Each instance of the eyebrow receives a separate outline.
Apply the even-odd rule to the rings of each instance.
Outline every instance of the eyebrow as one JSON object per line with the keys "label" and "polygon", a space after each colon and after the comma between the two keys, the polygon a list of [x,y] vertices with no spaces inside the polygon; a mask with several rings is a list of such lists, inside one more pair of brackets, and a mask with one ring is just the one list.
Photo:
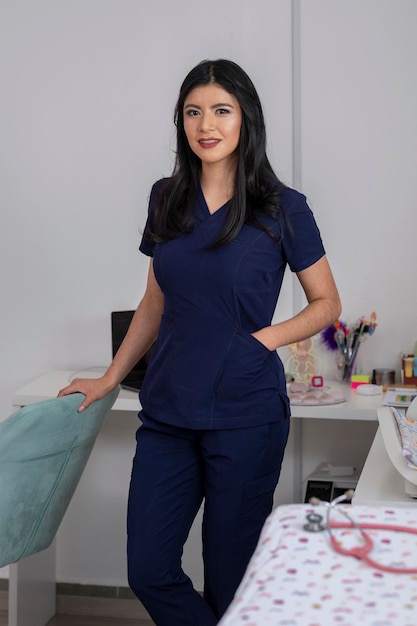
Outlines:
{"label": "eyebrow", "polygon": [[[215,109],[213,108],[225,107],[234,108],[234,106],[230,103],[217,103],[213,105],[209,108]],[[191,108],[197,109],[201,110],[201,107],[198,105],[190,103],[184,105],[184,109]]]}

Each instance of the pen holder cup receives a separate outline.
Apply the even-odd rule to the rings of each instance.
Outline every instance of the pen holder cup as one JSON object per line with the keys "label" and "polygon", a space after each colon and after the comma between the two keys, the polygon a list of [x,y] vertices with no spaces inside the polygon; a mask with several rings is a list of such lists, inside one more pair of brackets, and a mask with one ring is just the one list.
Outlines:
{"label": "pen holder cup", "polygon": [[413,355],[407,355],[402,358],[403,384],[416,385],[417,387],[417,358]]}

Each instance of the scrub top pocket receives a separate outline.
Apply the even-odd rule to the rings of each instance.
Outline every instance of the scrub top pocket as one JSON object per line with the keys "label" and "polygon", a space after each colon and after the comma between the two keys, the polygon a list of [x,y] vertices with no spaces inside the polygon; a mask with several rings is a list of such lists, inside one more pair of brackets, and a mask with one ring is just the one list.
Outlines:
{"label": "scrub top pocket", "polygon": [[248,394],[255,394],[263,391],[267,388],[274,388],[278,394],[279,384],[275,363],[276,353],[270,351],[260,342],[248,332],[240,330],[234,334],[225,358],[216,384],[215,393],[218,398],[222,400],[238,401]]}

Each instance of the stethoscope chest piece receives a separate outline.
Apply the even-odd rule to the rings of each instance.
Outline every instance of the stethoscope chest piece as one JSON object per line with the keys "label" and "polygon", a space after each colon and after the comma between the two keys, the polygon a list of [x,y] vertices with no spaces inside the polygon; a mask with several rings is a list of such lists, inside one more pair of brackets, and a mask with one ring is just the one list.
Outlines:
{"label": "stethoscope chest piece", "polygon": [[320,532],[326,529],[324,527],[322,524],[323,520],[323,516],[319,514],[315,513],[311,513],[306,516],[307,522],[304,526],[304,530],[311,532]]}

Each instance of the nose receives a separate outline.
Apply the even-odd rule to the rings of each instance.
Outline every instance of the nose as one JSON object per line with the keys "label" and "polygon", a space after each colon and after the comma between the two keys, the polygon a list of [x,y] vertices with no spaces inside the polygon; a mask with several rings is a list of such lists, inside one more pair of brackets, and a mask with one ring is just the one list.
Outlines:
{"label": "nose", "polygon": [[205,132],[209,131],[210,130],[214,130],[215,126],[215,118],[214,114],[210,111],[206,111],[208,112],[202,112],[200,118],[200,123],[199,127],[200,131]]}

